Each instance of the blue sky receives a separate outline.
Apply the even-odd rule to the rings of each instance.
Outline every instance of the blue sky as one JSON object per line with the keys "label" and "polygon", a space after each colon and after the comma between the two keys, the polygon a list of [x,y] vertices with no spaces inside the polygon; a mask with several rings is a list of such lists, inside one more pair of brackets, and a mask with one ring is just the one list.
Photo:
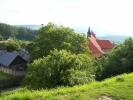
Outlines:
{"label": "blue sky", "polygon": [[124,35],[133,36],[133,8],[132,3],[133,5],[133,0],[0,0],[0,22],[2,22],[14,25],[27,24],[35,24],[33,25],[47,24],[48,22],[52,22],[57,24],[59,25],[63,25],[68,26],[74,28],[79,28],[86,29],[86,32],[89,25],[94,31],[95,32],[100,34],[98,35]]}

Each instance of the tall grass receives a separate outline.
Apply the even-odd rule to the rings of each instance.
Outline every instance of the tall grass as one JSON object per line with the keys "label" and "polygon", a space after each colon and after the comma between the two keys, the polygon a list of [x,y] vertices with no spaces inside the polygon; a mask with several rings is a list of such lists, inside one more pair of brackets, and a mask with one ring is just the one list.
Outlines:
{"label": "tall grass", "polygon": [[75,86],[73,87],[60,87],[55,89],[45,90],[28,90],[27,88],[23,88],[19,89],[16,91],[9,92],[3,93],[1,97],[0,98],[2,100],[95,100],[100,97],[103,96],[108,96],[117,100],[124,99],[129,100],[133,100],[133,94],[132,96],[133,90],[133,73],[129,74],[125,74],[107,79],[101,82],[95,82],[88,84]]}

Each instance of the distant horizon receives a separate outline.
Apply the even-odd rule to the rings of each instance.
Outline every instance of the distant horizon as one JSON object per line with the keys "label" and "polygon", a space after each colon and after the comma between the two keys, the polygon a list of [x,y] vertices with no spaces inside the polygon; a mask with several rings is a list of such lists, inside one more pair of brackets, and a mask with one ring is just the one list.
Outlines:
{"label": "distant horizon", "polygon": [[[97,36],[103,37],[106,36],[104,37],[109,36],[116,36],[129,37],[133,37],[133,35],[128,35],[116,33],[115,35],[115,33],[111,33],[107,32],[109,33],[105,32],[101,32],[96,29],[97,28],[91,28],[91,30],[95,33],[96,33]],[[89,26],[87,27],[73,27],[65,26],[73,29],[74,29],[75,32],[84,33],[86,34],[88,30]],[[32,24],[24,24],[20,25],[22,24],[18,24],[13,26],[36,26],[40,27],[39,26],[41,27],[41,23],[40,25]],[[55,22],[54,24],[56,24]],[[32,27],[28,27],[30,28]]]}

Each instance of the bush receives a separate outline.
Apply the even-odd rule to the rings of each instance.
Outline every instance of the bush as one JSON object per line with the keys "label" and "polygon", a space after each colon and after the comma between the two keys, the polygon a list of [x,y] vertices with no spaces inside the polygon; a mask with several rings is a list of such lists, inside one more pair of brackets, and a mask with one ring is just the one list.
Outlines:
{"label": "bush", "polygon": [[6,40],[8,41],[0,41],[0,49],[2,50],[6,50],[10,52],[12,51],[19,50],[20,50],[21,47],[20,46],[16,41],[10,40]]}
{"label": "bush", "polygon": [[89,82],[93,80],[92,74],[94,74],[93,72],[92,61],[90,57],[86,55],[82,54],[80,54],[76,55],[66,51],[67,50],[63,50],[59,51],[55,49],[56,50],[51,51],[49,55],[46,57],[41,58],[37,60],[36,60],[28,66],[28,72],[26,76],[26,84],[31,88],[37,89],[42,88],[50,88],[58,86],[72,86],[78,84],[83,84]]}
{"label": "bush", "polygon": [[9,42],[11,43],[6,44],[6,50],[10,52],[12,51],[19,50],[20,50],[20,45],[18,43],[14,42]]}

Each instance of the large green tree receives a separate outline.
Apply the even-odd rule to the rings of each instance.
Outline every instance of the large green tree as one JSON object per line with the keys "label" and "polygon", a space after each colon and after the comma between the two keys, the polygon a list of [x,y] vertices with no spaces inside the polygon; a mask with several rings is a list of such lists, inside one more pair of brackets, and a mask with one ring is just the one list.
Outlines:
{"label": "large green tree", "polygon": [[33,50],[32,53],[34,59],[37,58],[41,57],[46,56],[49,54],[50,50],[56,49],[55,48],[59,50],[64,49],[68,51],[72,51],[71,52],[76,54],[88,52],[87,46],[87,42],[85,36],[86,35],[75,33],[74,30],[67,27],[59,26],[58,26],[54,24],[50,23],[40,29],[38,33],[38,35],[34,41],[35,42],[31,45],[33,45],[31,50]]}

